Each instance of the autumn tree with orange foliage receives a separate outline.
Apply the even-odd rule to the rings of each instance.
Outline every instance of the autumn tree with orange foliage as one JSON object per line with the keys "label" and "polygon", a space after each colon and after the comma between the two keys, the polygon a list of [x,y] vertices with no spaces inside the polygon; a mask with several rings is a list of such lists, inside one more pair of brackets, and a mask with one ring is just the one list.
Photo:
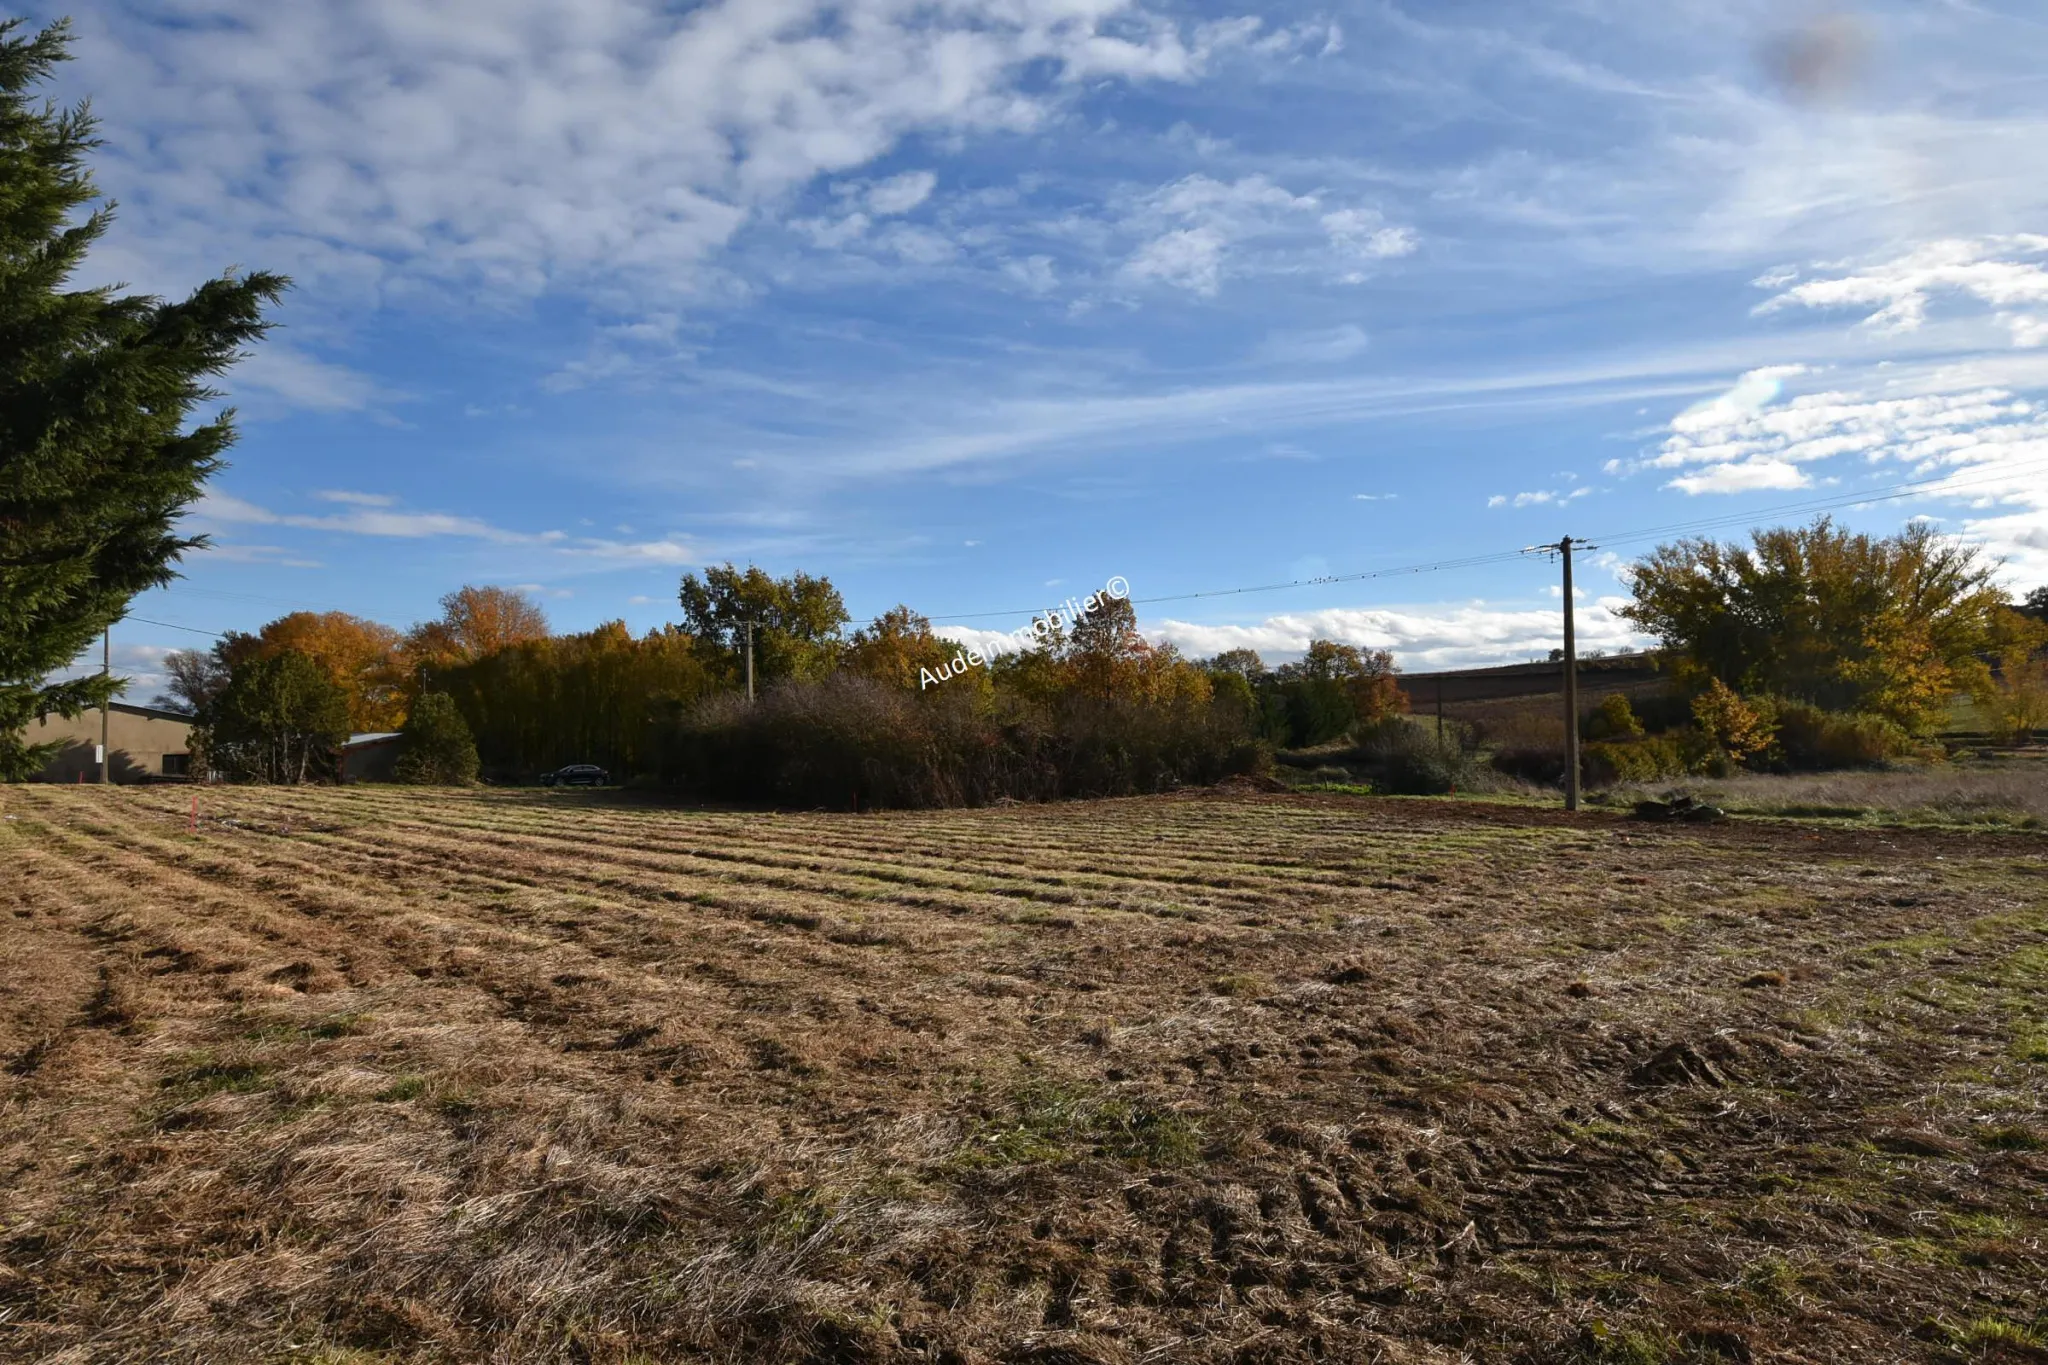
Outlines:
{"label": "autumn tree with orange foliage", "polygon": [[232,664],[236,655],[252,658],[273,658],[290,650],[311,658],[345,694],[350,726],[356,731],[396,731],[405,720],[405,672],[399,656],[401,638],[396,629],[343,612],[320,613],[301,611],[273,620],[245,642],[227,651]]}
{"label": "autumn tree with orange foliage", "polygon": [[546,615],[538,605],[518,590],[492,586],[465,586],[439,599],[443,614],[439,619],[415,625],[403,640],[403,656],[414,671],[421,667],[438,668],[475,662],[508,647],[548,638],[550,630]]}

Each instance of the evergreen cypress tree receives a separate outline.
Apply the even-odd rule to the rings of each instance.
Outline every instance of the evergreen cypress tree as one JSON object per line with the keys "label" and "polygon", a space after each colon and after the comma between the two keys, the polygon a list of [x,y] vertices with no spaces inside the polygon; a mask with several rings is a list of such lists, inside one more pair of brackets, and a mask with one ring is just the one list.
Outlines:
{"label": "evergreen cypress tree", "polygon": [[97,677],[48,685],[46,676],[69,663],[124,612],[133,594],[172,580],[177,557],[204,539],[176,535],[174,520],[199,494],[234,437],[231,410],[186,430],[191,408],[219,396],[203,382],[224,372],[267,327],[261,313],[289,284],[282,276],[258,272],[208,281],[181,303],[118,293],[111,287],[67,291],[64,287],[111,221],[111,204],[73,218],[98,195],[84,160],[97,144],[88,107],[60,109],[31,95],[67,55],[68,27],[58,22],[31,38],[16,36],[21,20],[0,21],[0,779],[21,780],[41,768],[49,746],[27,747],[21,733],[30,718],[103,704],[118,687]]}

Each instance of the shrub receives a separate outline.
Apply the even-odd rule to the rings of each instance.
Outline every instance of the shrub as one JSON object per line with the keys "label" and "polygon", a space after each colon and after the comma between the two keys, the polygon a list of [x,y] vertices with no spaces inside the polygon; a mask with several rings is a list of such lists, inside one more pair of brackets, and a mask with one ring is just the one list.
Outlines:
{"label": "shrub", "polygon": [[1603,786],[1619,782],[1638,782],[1683,775],[1689,771],[1686,746],[1678,735],[1617,742],[1593,742],[1582,747],[1583,776],[1589,785]]}
{"label": "shrub", "polygon": [[1676,685],[1661,689],[1632,695],[1630,701],[1632,713],[1647,733],[1656,734],[1685,728],[1693,724],[1690,695]]}
{"label": "shrub", "polygon": [[412,704],[403,729],[403,751],[394,766],[394,777],[400,782],[425,785],[467,785],[475,780],[480,762],[469,727],[451,697],[445,692],[427,692]]}
{"label": "shrub", "polygon": [[1489,716],[1475,723],[1477,741],[1493,750],[1491,762],[1495,770],[1541,785],[1556,785],[1564,778],[1564,719],[1545,700],[1540,707],[1520,707]]}
{"label": "shrub", "polygon": [[1375,789],[1390,795],[1436,795],[1449,793],[1461,785],[1470,786],[1470,762],[1461,747],[1438,743],[1433,731],[1406,717],[1390,716],[1357,731],[1359,758],[1376,769]]}
{"label": "shrub", "polygon": [[1776,703],[1777,735],[1773,755],[1782,766],[1796,770],[1820,770],[1878,766],[1911,753],[1913,746],[1910,736],[1894,722],[1871,714],[1829,712],[1807,702],[1780,698]]}
{"label": "shrub", "polygon": [[1645,733],[1645,727],[1637,717],[1626,693],[1615,692],[1606,696],[1585,722],[1584,733],[1589,740],[1625,740],[1639,738]]}
{"label": "shrub", "polygon": [[677,725],[663,769],[666,778],[714,799],[766,804],[837,808],[974,806],[1005,799],[1032,800],[1130,795],[1214,782],[1229,775],[1262,771],[1271,764],[1269,752],[1246,732],[1242,715],[1206,699],[1153,702],[1062,696],[1043,703],[1003,696],[990,708],[967,689],[914,692],[841,673],[819,682],[786,681],[773,687],[754,705],[732,695],[713,698],[693,709]]}
{"label": "shrub", "polygon": [[1692,705],[1694,718],[1701,732],[1708,736],[1732,759],[1738,762],[1752,755],[1766,752],[1772,741],[1773,720],[1768,706],[1760,707],[1745,700],[1717,678],[1709,681],[1705,689],[1694,698]]}

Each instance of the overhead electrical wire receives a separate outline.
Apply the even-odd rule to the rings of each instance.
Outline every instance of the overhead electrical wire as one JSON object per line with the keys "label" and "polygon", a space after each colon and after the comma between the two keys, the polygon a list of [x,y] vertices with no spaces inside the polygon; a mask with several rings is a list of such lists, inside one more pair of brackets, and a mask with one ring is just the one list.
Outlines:
{"label": "overhead electrical wire", "polygon": [[218,639],[226,638],[225,634],[177,624],[162,622],[134,616],[125,616],[123,620],[130,621],[207,636]]}
{"label": "overhead electrical wire", "polygon": [[1887,485],[1861,491],[1713,516],[1584,538],[1605,545],[1631,543],[1699,530],[1720,528],[1782,513],[1816,511],[1896,500],[1929,490],[1940,491],[2001,482],[2017,474],[2037,469],[2048,470],[2048,457],[2008,465],[1996,473],[1973,479],[1960,479],[1947,475]]}
{"label": "overhead electrical wire", "polygon": [[[1812,512],[1896,500],[1929,491],[1941,492],[1999,482],[2036,469],[2048,470],[2048,457],[2008,465],[1995,473],[1972,479],[1945,475],[1880,486],[1876,488],[1580,538],[1576,541],[1600,549],[1724,527],[1785,513]],[[1277,592],[1394,577],[1452,571],[1518,560],[1539,546],[1278,582],[1127,599],[1135,606]],[[932,624],[1036,615],[1040,608],[1018,608],[939,615],[926,618]],[[192,587],[187,592],[228,599],[295,605],[287,600]],[[123,619],[220,639],[223,633],[131,616]]]}
{"label": "overhead electrical wire", "polygon": [[[1894,500],[1931,489],[1941,491],[1998,482],[2039,467],[2048,467],[2048,457],[2007,466],[1995,474],[1975,479],[1959,479],[1949,475],[1880,486],[1876,488],[1650,527],[1579,538],[1591,548],[1602,548],[1733,525],[1790,512],[1817,511]],[[1455,570],[1514,560],[1542,546],[1445,559],[1383,569],[1314,577],[1286,582],[1129,599],[1134,606],[1281,591],[1381,578]],[[1020,609],[951,614],[926,618],[934,624],[980,619],[1032,615],[1039,609]]]}

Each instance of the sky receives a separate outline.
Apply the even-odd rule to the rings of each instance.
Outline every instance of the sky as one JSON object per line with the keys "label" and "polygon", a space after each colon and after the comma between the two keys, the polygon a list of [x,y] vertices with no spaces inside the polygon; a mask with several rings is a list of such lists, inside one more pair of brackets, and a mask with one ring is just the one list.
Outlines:
{"label": "sky", "polygon": [[2032,0],[1796,7],[1781,0],[1541,0],[1249,5],[1158,0],[581,0],[157,0],[71,4],[77,43],[54,94],[92,99],[104,139],[95,174],[120,215],[81,280],[176,296],[228,268],[282,270],[296,281],[271,336],[222,383],[242,437],[187,526],[213,540],[115,630],[115,663],[149,696],[163,653],[297,609],[350,611],[405,627],[465,582],[524,587],[561,630],[674,621],[680,575],[722,561],[830,576],[858,623],[902,601],[969,641],[1122,575],[1148,634],[1194,655],[1251,646],[1276,663],[1320,636],[1393,651],[1405,670],[1526,660],[1558,643],[1558,567],[1522,547],[1577,537],[1581,646],[1623,649],[1627,562],[1688,527],[1727,537],[1829,511],[1852,528],[1890,534],[1916,516],[1982,544],[2016,590],[2048,581],[2048,21]]}

